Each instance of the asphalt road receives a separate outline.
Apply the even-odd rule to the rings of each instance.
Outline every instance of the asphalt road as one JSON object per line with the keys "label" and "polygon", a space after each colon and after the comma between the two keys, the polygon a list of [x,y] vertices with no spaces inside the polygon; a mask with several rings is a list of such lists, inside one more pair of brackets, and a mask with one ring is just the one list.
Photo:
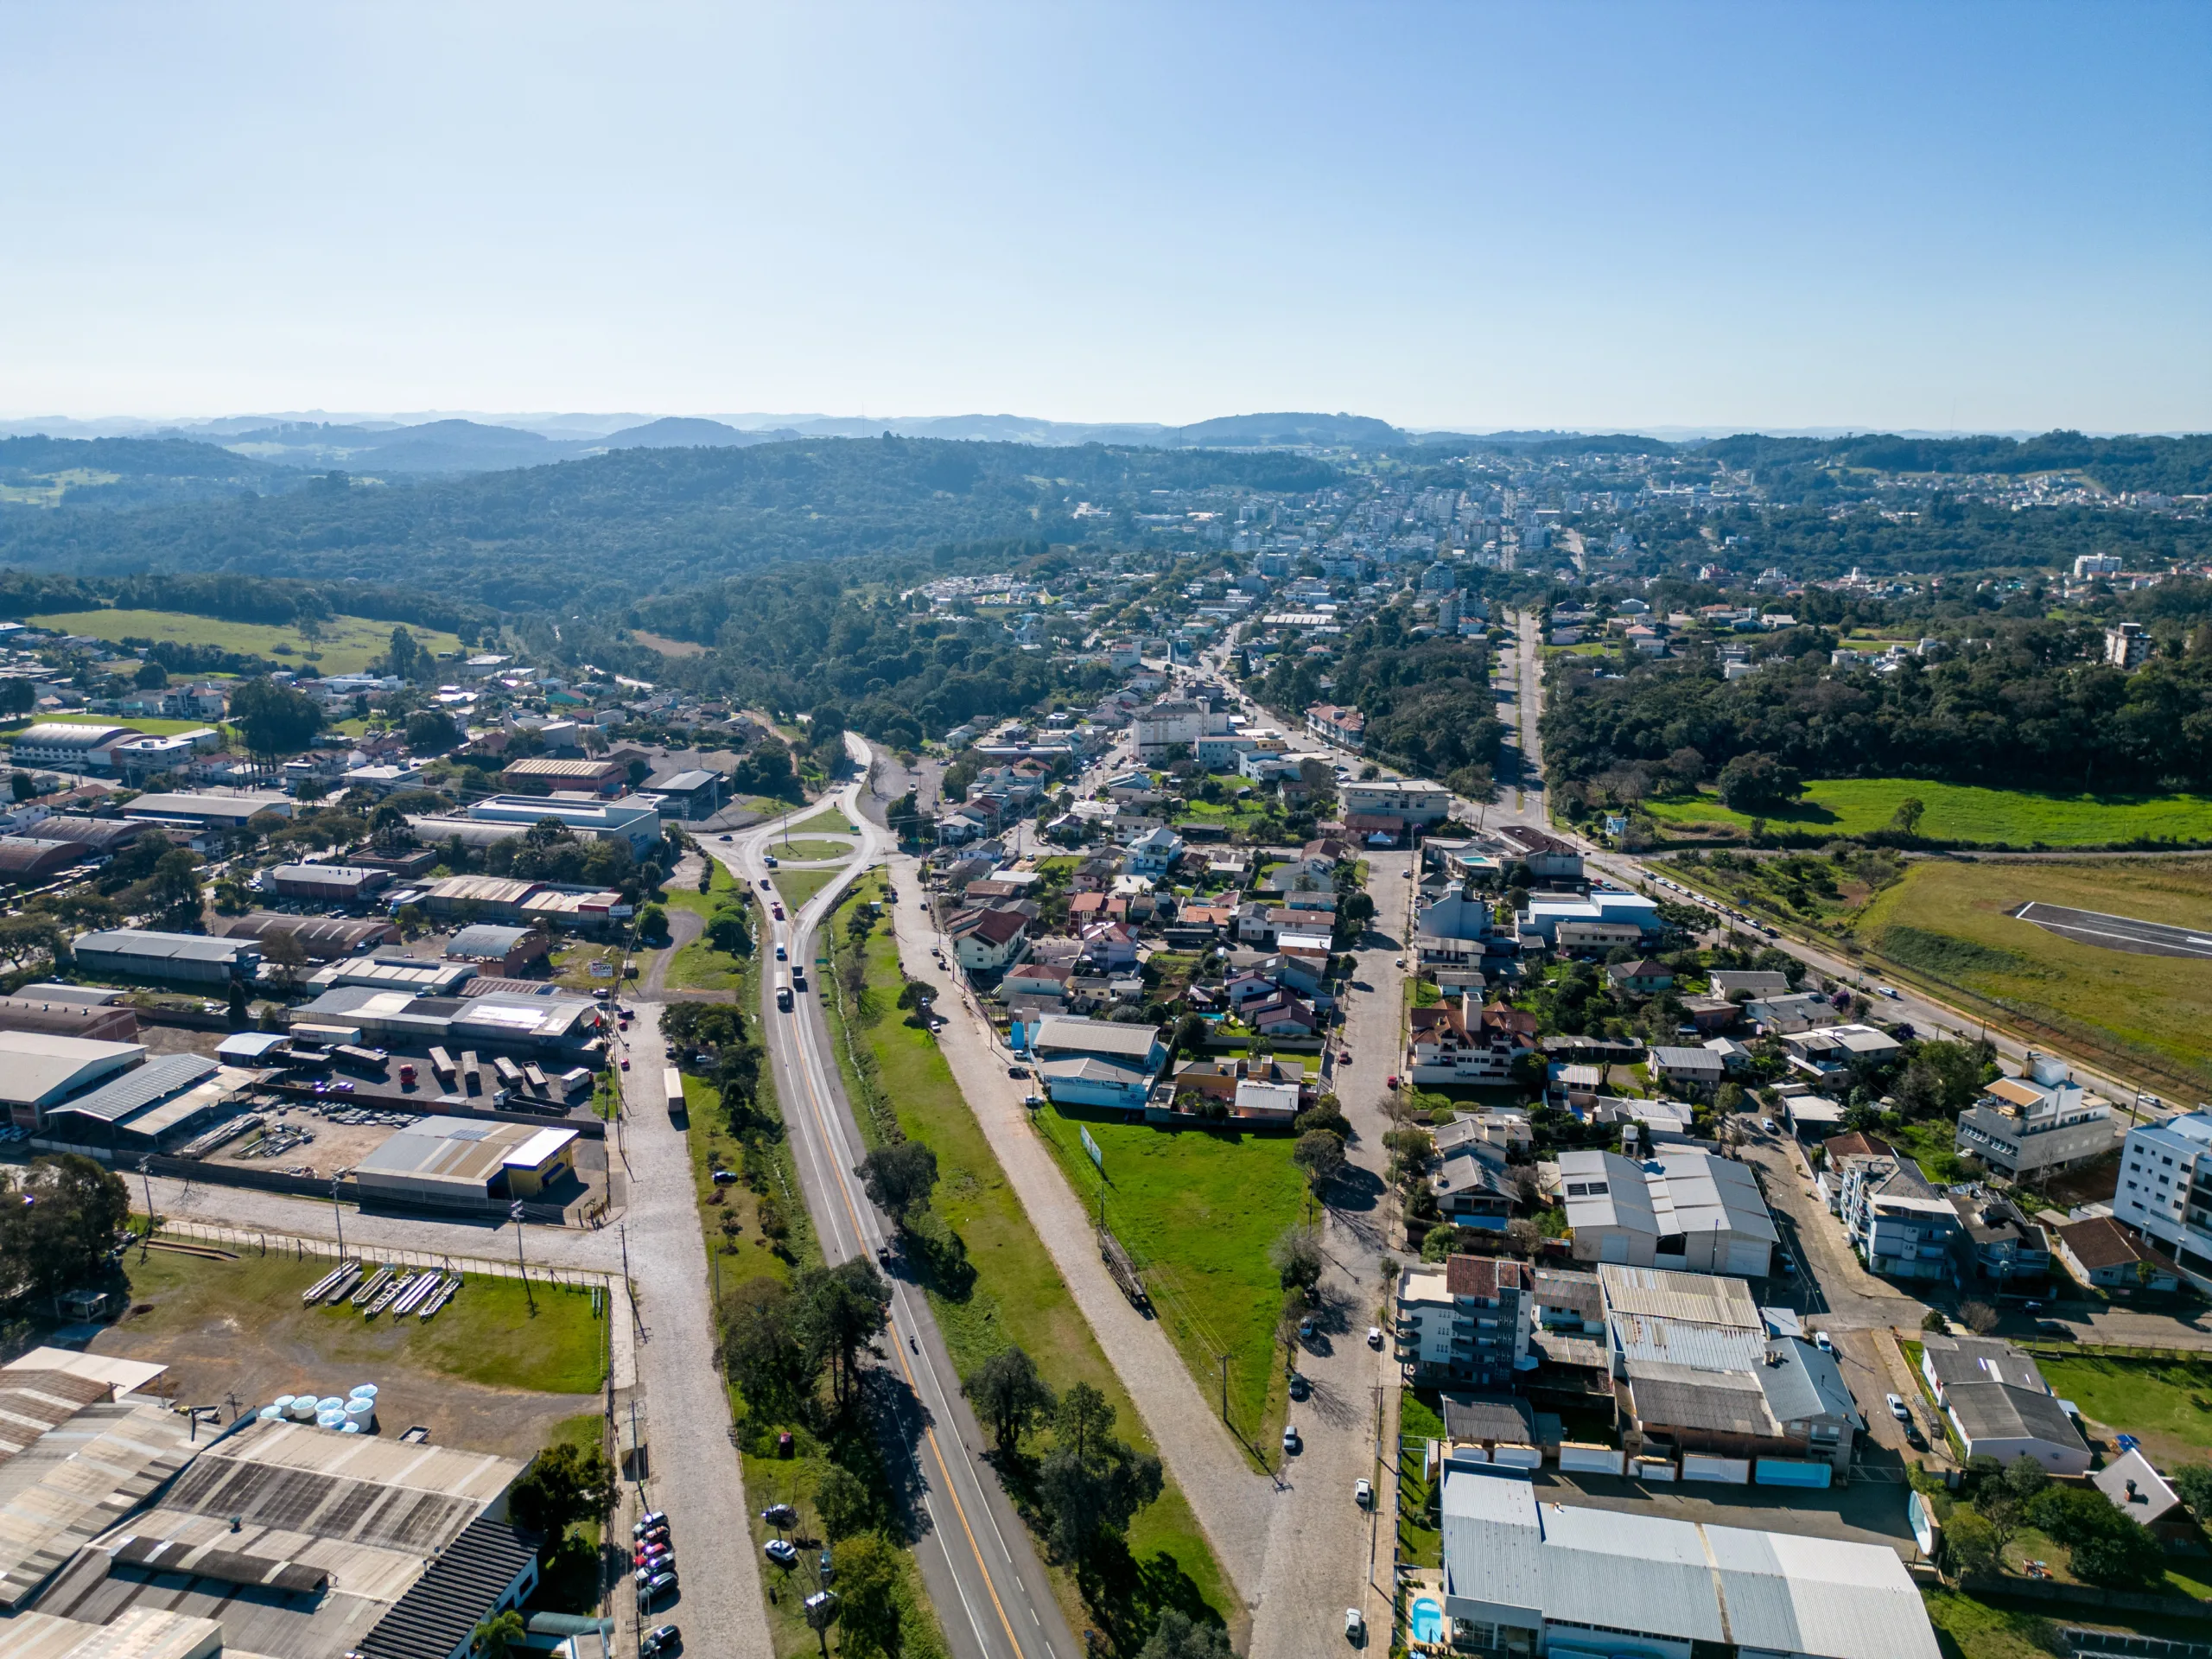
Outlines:
{"label": "asphalt road", "polygon": [[[979,1453],[986,1439],[958,1391],[958,1377],[921,1291],[894,1269],[887,1355],[868,1385],[891,1400],[906,1465],[896,1471],[920,1532],[914,1549],[923,1579],[954,1655],[964,1659],[1077,1659],[1083,1651],[1056,1601],[1029,1535]],[[894,1232],[870,1204],[854,1170],[866,1150],[836,1070],[818,1002],[823,988],[810,970],[809,988],[786,1014],[764,989],[761,1019],[805,1199],[829,1263],[874,1254]],[[836,798],[862,832],[861,852],[836,879],[774,929],[770,943],[783,943],[793,963],[812,967],[817,931],[855,875],[883,859],[892,843],[879,822],[861,813],[864,784],[854,783]],[[728,845],[715,844],[714,854],[756,890],[766,874],[763,858],[780,826],[771,822]],[[872,757],[867,746],[850,735],[847,740],[864,774]]]}
{"label": "asphalt road", "polygon": [[2212,959],[2212,939],[2184,928],[2043,903],[2031,902],[2014,913],[2017,918],[2075,942],[2129,953]]}

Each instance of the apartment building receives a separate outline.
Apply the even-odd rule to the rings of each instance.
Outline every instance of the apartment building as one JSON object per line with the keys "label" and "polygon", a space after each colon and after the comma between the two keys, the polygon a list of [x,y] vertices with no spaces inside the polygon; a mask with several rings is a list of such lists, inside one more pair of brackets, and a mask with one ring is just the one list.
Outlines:
{"label": "apartment building", "polygon": [[1841,1219],[1849,1241],[1872,1273],[1907,1281],[1955,1278],[1962,1230],[1960,1216],[1947,1197],[1935,1190],[1911,1160],[1892,1153],[1831,1153],[1822,1175],[1822,1191]]}
{"label": "apartment building", "polygon": [[1402,1272],[1395,1297],[1395,1353],[1408,1381],[1418,1385],[1500,1386],[1509,1384],[1528,1359],[1533,1312],[1528,1268],[1510,1258],[1454,1255],[1440,1263],[1408,1266]]}
{"label": "apartment building", "polygon": [[2140,1124],[2130,1128],[2124,1145],[2113,1207],[2114,1218],[2137,1230],[2172,1255],[2177,1266],[2202,1282],[2212,1279],[2212,1110],[2202,1109],[2157,1124]]}
{"label": "apartment building", "polygon": [[2027,1070],[2021,1077],[1999,1078],[1958,1121],[1955,1147],[1961,1155],[1973,1155],[2011,1179],[2020,1179],[2061,1170],[2091,1160],[2110,1150],[2116,1130],[2109,1102],[2084,1090],[2060,1060],[2030,1053]]}

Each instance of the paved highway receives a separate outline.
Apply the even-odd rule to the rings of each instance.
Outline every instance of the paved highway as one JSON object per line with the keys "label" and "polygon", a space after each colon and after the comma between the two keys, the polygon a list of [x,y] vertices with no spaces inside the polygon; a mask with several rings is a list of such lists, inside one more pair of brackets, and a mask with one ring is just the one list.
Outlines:
{"label": "paved highway", "polygon": [[[925,1583],[954,1654],[961,1659],[1079,1659],[1083,1650],[1061,1611],[1030,1537],[979,1453],[986,1439],[958,1390],[959,1379],[920,1289],[893,1272],[887,1352],[874,1384],[898,1396],[914,1510],[922,1531],[915,1552]],[[826,887],[774,928],[767,945],[784,944],[793,969],[807,969],[809,988],[782,1013],[766,986],[760,1015],[804,1192],[828,1262],[872,1255],[894,1232],[874,1210],[853,1170],[866,1152],[834,1064],[812,968],[817,930],[855,876],[887,855],[892,838],[861,810],[865,785],[855,782],[834,798],[861,831],[860,852]],[[764,858],[783,826],[776,820],[710,850],[758,892],[768,874]],[[849,734],[847,741],[864,777],[872,756],[868,746]]]}

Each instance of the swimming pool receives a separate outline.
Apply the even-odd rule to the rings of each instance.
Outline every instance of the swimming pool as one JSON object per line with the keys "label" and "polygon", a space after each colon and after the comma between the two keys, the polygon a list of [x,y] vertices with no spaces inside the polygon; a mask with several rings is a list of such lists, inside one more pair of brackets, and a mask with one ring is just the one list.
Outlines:
{"label": "swimming pool", "polygon": [[1433,1599],[1422,1597],[1413,1601],[1410,1610],[1410,1624],[1413,1637],[1415,1640],[1427,1643],[1440,1641],[1442,1636],[1442,1611],[1440,1604]]}

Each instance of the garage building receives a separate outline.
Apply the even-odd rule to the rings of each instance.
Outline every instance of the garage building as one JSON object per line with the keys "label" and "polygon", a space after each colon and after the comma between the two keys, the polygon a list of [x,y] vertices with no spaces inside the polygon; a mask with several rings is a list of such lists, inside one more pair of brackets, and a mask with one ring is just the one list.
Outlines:
{"label": "garage building", "polygon": [[299,863],[277,866],[266,874],[270,890],[279,896],[321,903],[349,905],[360,903],[391,880],[389,871],[346,865]]}
{"label": "garage building", "polygon": [[122,929],[86,934],[76,940],[73,948],[79,967],[86,972],[194,985],[214,990],[226,989],[232,979],[251,980],[261,960],[260,947],[252,941],[132,929]]}
{"label": "garage building", "polygon": [[255,912],[226,925],[222,937],[264,944],[274,936],[285,935],[296,940],[311,963],[340,960],[379,945],[401,944],[401,931],[391,923],[372,920],[302,916],[268,912]]}

